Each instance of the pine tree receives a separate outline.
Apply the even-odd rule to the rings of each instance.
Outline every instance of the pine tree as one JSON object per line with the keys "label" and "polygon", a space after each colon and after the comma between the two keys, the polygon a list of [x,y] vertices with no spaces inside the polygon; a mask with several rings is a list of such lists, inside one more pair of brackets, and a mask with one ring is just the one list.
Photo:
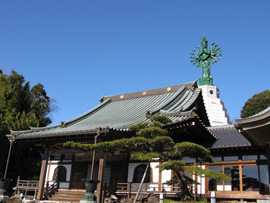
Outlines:
{"label": "pine tree", "polygon": [[185,157],[195,158],[205,162],[212,162],[213,160],[210,154],[210,151],[200,145],[188,142],[176,143],[173,140],[168,134],[167,130],[163,129],[162,127],[172,121],[167,116],[161,115],[156,115],[151,117],[149,122],[140,123],[130,126],[128,130],[136,132],[136,136],[112,141],[103,142],[95,144],[85,144],[70,142],[65,143],[64,146],[79,149],[85,151],[101,150],[102,151],[112,153],[119,151],[130,154],[131,158],[142,161],[147,161],[147,166],[145,171],[145,175],[150,165],[150,162],[155,158],[160,159],[161,163],[158,167],[160,171],[165,170],[172,170],[174,175],[173,179],[167,183],[172,184],[179,183],[182,193],[182,200],[186,197],[192,198],[192,195],[188,188],[189,185],[198,183],[183,174],[187,172],[202,176],[205,175],[214,178],[214,179],[229,180],[229,178],[222,174],[217,172],[208,170],[195,165],[189,168],[185,171],[184,166],[188,165],[182,160]]}

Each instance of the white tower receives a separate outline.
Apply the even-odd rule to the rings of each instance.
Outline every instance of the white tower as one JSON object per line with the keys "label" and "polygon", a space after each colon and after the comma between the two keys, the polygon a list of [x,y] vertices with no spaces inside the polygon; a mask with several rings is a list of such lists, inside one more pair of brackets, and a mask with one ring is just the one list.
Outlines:
{"label": "white tower", "polygon": [[225,109],[224,104],[222,101],[219,97],[219,91],[217,87],[215,86],[208,85],[199,86],[202,90],[202,92],[203,98],[207,113],[210,123],[211,127],[212,126],[226,125],[231,124],[226,108]]}

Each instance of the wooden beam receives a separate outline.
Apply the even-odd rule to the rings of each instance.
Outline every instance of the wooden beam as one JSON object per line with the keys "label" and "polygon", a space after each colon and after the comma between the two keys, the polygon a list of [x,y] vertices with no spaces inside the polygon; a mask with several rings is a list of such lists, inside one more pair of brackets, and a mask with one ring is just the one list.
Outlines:
{"label": "wooden beam", "polygon": [[41,167],[40,176],[39,182],[38,193],[37,199],[41,200],[43,198],[44,188],[46,174],[48,162],[48,149],[45,149],[44,157],[43,158]]}
{"label": "wooden beam", "polygon": [[106,162],[106,154],[104,153],[102,153],[101,156],[99,163],[98,179],[100,181],[97,186],[97,202],[102,202],[103,186],[104,170],[105,170]]}
{"label": "wooden beam", "polygon": [[72,154],[72,159],[71,170],[69,180],[69,189],[71,189],[72,185],[72,179],[74,171],[74,166],[75,162],[74,164],[75,160],[74,162],[75,158],[75,154]]}

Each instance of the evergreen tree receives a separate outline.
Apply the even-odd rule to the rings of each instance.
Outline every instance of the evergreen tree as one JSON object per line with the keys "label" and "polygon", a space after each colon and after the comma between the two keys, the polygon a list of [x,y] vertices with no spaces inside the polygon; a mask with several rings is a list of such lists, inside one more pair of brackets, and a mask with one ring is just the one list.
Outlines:
{"label": "evergreen tree", "polygon": [[[23,75],[19,74],[13,70],[12,70],[10,74],[4,74],[2,70],[0,70],[0,173],[4,174],[5,164],[9,147],[9,143],[5,135],[10,133],[10,130],[27,130],[31,127],[38,127],[45,126],[51,123],[51,119],[48,115],[54,108],[52,101],[47,95],[43,85],[39,83],[31,88],[30,87],[30,82],[25,82]],[[27,160],[31,160],[31,157],[35,157],[36,161],[40,156],[39,152],[32,150],[30,154],[29,150],[23,146],[19,146],[15,144],[11,154],[17,154],[20,156],[12,157],[12,159],[17,159],[10,162],[9,173],[13,173],[15,174],[19,171],[28,171],[21,167],[27,167],[25,164]],[[27,174],[20,174],[22,177]],[[27,155],[26,160],[23,158]]]}
{"label": "evergreen tree", "polygon": [[241,118],[245,118],[256,114],[262,111],[270,106],[270,91],[268,90],[266,90],[262,92],[257,94],[253,95],[253,97],[252,97],[246,101],[244,106],[243,107],[241,111]]}
{"label": "evergreen tree", "polygon": [[[210,154],[210,151],[198,144],[187,142],[177,143],[175,144],[172,138],[168,136],[167,130],[163,129],[162,126],[172,121],[167,116],[159,115],[155,115],[150,118],[150,122],[141,123],[130,126],[129,130],[136,132],[136,136],[129,138],[93,144],[85,144],[70,142],[65,143],[64,146],[79,149],[85,151],[101,150],[101,151],[113,153],[119,151],[130,154],[131,158],[142,161],[147,161],[146,173],[151,161],[155,158],[160,159],[161,163],[158,167],[161,170],[172,170],[174,175],[173,179],[167,183],[172,184],[179,183],[182,193],[182,200],[187,196],[191,198],[192,195],[188,188],[189,185],[197,183],[185,175],[184,176],[185,171],[184,166],[188,165],[182,160],[185,156],[198,159],[205,162],[212,162],[213,160]],[[196,166],[191,166],[187,172],[202,176],[205,175],[217,179],[228,180],[230,179],[223,174]]]}

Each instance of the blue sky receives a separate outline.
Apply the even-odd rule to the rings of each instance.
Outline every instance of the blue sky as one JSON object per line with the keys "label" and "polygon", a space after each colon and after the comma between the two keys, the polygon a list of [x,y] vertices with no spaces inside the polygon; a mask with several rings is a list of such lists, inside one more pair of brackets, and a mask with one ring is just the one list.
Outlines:
{"label": "blue sky", "polygon": [[44,85],[49,96],[55,99],[59,109],[52,114],[53,125],[74,118],[96,106],[102,96],[114,95],[180,84],[196,80],[201,77],[201,70],[192,65],[189,58],[192,51],[200,42],[204,34],[209,42],[214,42],[222,48],[223,55],[219,61],[212,66],[211,72],[215,84],[220,90],[220,95],[232,120],[240,117],[240,112],[246,100],[257,93],[269,89],[269,82],[270,68],[269,64],[270,32],[270,0],[255,1],[243,0],[234,1],[230,0],[210,1],[168,0],[52,0],[0,0],[0,68],[7,74],[13,69],[24,76],[26,81],[30,81],[32,86],[40,82]]}

